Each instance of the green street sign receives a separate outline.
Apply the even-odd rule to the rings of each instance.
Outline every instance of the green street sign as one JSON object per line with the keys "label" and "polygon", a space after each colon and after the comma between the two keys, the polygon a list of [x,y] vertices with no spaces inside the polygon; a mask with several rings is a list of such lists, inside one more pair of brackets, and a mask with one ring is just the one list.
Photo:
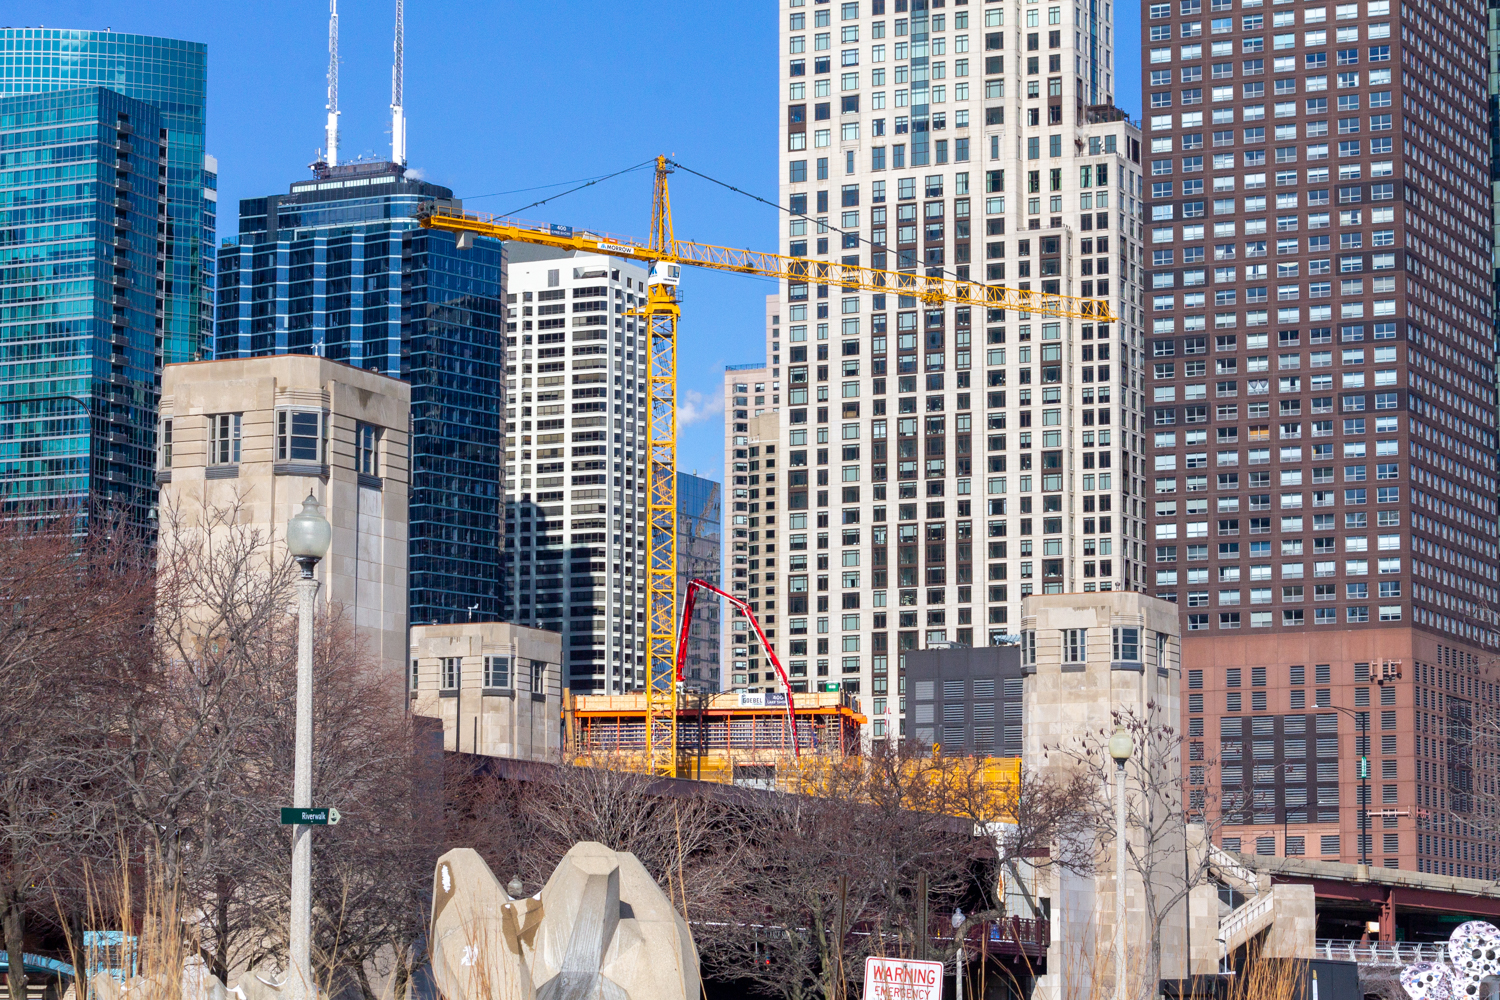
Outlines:
{"label": "green street sign", "polygon": [[340,820],[341,816],[337,809],[326,807],[304,809],[292,807],[281,807],[280,825],[337,825]]}

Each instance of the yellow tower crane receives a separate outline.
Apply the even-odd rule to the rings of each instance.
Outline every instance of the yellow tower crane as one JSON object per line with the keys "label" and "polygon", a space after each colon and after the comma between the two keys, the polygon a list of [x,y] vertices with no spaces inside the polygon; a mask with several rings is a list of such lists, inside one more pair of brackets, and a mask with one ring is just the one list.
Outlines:
{"label": "yellow tower crane", "polygon": [[650,402],[648,496],[649,545],[647,613],[647,753],[651,774],[675,776],[678,697],[675,684],[677,559],[676,546],[676,432],[677,324],[681,312],[676,292],[682,264],[795,282],[833,285],[844,289],[911,296],[927,304],[952,303],[1106,322],[1115,321],[1107,301],[986,285],[946,275],[923,275],[677,240],[673,230],[667,179],[674,165],[663,155],[656,160],[651,230],[647,244],[627,237],[517,219],[474,214],[431,203],[421,207],[416,218],[424,228],[453,232],[461,249],[478,236],[627,258],[645,263],[650,269],[646,304],[638,311],[650,330],[649,398]]}

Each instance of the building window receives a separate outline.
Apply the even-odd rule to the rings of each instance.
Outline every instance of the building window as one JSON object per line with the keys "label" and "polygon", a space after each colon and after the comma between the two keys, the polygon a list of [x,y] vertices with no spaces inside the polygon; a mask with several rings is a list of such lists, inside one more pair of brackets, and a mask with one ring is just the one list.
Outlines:
{"label": "building window", "polygon": [[459,687],[461,671],[461,657],[445,657],[441,659],[442,674],[441,672],[442,686],[443,690],[455,690]]}
{"label": "building window", "polygon": [[323,451],[322,444],[323,414],[319,411],[293,410],[277,410],[277,442],[276,461],[287,461],[321,463]]}
{"label": "building window", "polygon": [[241,430],[242,414],[233,414],[219,414],[210,416],[209,441],[209,464],[215,465],[239,464],[241,453]]}
{"label": "building window", "polygon": [[1064,662],[1073,663],[1086,663],[1086,629],[1064,629],[1063,636]]}
{"label": "building window", "polygon": [[378,451],[380,438],[380,428],[367,424],[360,424],[357,428],[357,470],[358,474],[379,477]]}
{"label": "building window", "polygon": [[484,656],[484,687],[489,688],[511,688],[510,658],[506,656]]}
{"label": "building window", "polygon": [[1113,632],[1113,654],[1112,659],[1117,662],[1138,662],[1140,658],[1140,629],[1136,627],[1114,627]]}
{"label": "building window", "polygon": [[546,694],[546,662],[534,660],[531,663],[531,690],[533,694]]}
{"label": "building window", "polygon": [[413,658],[410,662],[409,687],[411,691],[417,691],[419,684],[419,660]]}
{"label": "building window", "polygon": [[1026,630],[1021,633],[1021,662],[1023,666],[1036,666],[1035,630]]}
{"label": "building window", "polygon": [[160,467],[164,469],[172,468],[173,422],[170,418],[162,421],[161,438]]}

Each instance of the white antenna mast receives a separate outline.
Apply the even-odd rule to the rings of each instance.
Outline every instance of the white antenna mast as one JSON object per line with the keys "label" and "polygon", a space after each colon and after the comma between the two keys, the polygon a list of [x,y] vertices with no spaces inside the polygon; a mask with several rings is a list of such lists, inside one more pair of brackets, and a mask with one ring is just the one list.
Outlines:
{"label": "white antenna mast", "polygon": [[329,166],[336,166],[338,162],[339,145],[338,68],[338,23],[337,0],[330,0],[328,91],[326,134],[327,152],[327,162]]}
{"label": "white antenna mast", "polygon": [[406,123],[404,113],[404,0],[396,0],[396,13],[393,69],[392,73],[391,126],[392,162],[399,166],[405,166],[407,161],[406,150]]}

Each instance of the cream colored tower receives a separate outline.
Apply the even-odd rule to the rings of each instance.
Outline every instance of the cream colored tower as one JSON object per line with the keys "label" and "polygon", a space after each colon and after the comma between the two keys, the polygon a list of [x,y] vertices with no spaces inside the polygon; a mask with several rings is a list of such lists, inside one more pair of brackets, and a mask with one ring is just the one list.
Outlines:
{"label": "cream colored tower", "polygon": [[[1184,870],[1181,851],[1185,843],[1180,803],[1182,766],[1172,735],[1179,720],[1180,654],[1179,617],[1175,605],[1142,594],[1120,591],[1028,597],[1022,603],[1021,632],[1025,730],[1024,760],[1028,768],[1046,770],[1080,766],[1115,779],[1113,762],[1080,765],[1074,755],[1084,742],[1095,748],[1097,761],[1105,741],[1122,721],[1149,737],[1150,750],[1139,753],[1127,767],[1132,853],[1126,876],[1127,983],[1140,975],[1150,943],[1142,868],[1148,873],[1157,902],[1171,899],[1180,889]],[[1085,877],[1054,869],[1039,876],[1038,893],[1049,897],[1052,942],[1048,958],[1048,974],[1038,980],[1037,997],[1060,1000],[1086,996],[1113,977],[1116,887],[1112,845],[1105,845],[1097,871]],[[1178,900],[1161,928],[1163,979],[1181,975],[1186,904]],[[1103,803],[1114,802],[1112,784]],[[1148,771],[1155,780],[1141,780]]]}
{"label": "cream colored tower", "polygon": [[219,512],[233,511],[236,523],[259,526],[280,546],[286,522],[311,492],[334,528],[330,551],[317,567],[322,600],[343,606],[370,644],[369,651],[398,679],[406,662],[409,385],[399,380],[314,356],[285,355],[168,365],[163,374],[159,468],[161,531],[191,530]]}

